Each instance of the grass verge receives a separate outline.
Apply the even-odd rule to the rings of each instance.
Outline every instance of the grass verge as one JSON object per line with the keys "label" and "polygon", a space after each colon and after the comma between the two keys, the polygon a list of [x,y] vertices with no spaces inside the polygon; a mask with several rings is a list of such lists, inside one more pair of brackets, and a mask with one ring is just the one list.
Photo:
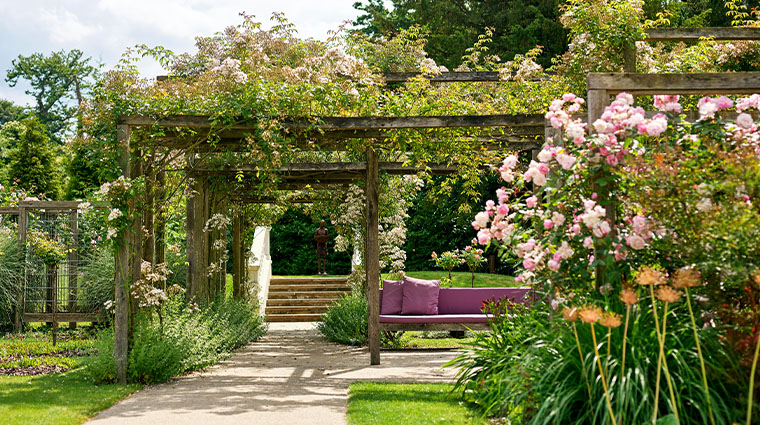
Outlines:
{"label": "grass verge", "polygon": [[0,376],[0,422],[9,425],[24,425],[31,424],[40,425],[53,424],[58,425],[81,424],[97,412],[109,407],[121,399],[142,387],[138,385],[95,385],[85,372],[84,368],[80,367],[65,373],[39,376]]}
{"label": "grass verge", "polygon": [[349,389],[348,414],[348,423],[352,425],[375,425],[388,424],[401,425],[446,424],[456,425],[469,424],[474,425],[489,424],[486,420],[477,416],[463,405],[455,395],[451,393],[452,386],[447,384],[401,384],[362,382],[352,383]]}
{"label": "grass verge", "polygon": [[[475,273],[475,278],[474,285],[476,288],[497,287],[517,287],[521,286],[514,282],[514,277],[505,275],[481,273]],[[408,276],[421,279],[432,280],[439,280],[448,276],[447,271],[412,271],[405,274]],[[467,272],[452,272],[453,287],[460,288],[467,288],[471,287],[471,273]]]}
{"label": "grass verge", "polygon": [[[473,341],[473,335],[468,332],[464,338],[453,338],[449,336],[449,332],[445,331],[409,331],[402,334],[398,346],[400,348],[429,349],[456,349],[465,347],[467,343]],[[391,349],[396,347],[387,347]]]}

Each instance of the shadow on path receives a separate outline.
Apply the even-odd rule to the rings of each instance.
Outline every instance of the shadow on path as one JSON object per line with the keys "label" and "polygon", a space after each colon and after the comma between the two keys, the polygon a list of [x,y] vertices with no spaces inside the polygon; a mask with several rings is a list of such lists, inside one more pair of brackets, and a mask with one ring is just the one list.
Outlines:
{"label": "shadow on path", "polygon": [[344,424],[349,383],[356,381],[417,382],[451,382],[455,371],[450,369],[441,370],[440,366],[457,354],[452,351],[435,351],[383,352],[381,365],[369,367],[369,354],[367,348],[353,348],[330,343],[321,337],[311,324],[272,323],[268,333],[261,341],[248,345],[234,354],[228,359],[205,371],[178,378],[170,383],[154,386],[135,394],[100,414],[89,423],[100,425],[135,424],[299,424]]}

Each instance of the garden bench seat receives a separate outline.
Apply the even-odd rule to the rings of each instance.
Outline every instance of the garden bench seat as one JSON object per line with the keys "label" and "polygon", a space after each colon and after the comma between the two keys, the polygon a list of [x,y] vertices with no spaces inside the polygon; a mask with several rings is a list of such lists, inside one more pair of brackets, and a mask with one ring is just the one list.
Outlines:
{"label": "garden bench seat", "polygon": [[[485,301],[508,298],[515,302],[524,302],[528,300],[530,288],[441,288],[439,294],[437,315],[379,315],[379,324],[382,331],[444,330],[453,331],[470,329],[477,330],[488,330],[490,316],[483,313],[482,309]],[[379,298],[382,311],[383,292],[381,288]]]}

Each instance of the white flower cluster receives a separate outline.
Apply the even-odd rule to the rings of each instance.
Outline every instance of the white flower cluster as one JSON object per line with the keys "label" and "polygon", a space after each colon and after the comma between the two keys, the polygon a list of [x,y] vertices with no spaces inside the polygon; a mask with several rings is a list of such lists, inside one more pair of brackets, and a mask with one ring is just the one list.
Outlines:
{"label": "white flower cluster", "polygon": [[231,58],[227,58],[220,62],[216,59],[212,60],[212,65],[210,72],[218,74],[230,78],[236,82],[241,84],[247,82],[247,74],[241,70],[241,64],[239,60]]}
{"label": "white flower cluster", "polygon": [[208,219],[206,223],[205,222],[204,233],[212,230],[225,230],[229,226],[231,222],[230,218],[225,215],[220,213],[212,214],[212,217]]}
{"label": "white flower cluster", "polygon": [[164,301],[168,299],[164,291],[158,287],[165,286],[168,275],[172,273],[168,268],[166,263],[162,263],[154,265],[147,261],[141,262],[141,279],[131,285],[130,291],[131,295],[137,301],[139,308],[145,308],[158,306]]}

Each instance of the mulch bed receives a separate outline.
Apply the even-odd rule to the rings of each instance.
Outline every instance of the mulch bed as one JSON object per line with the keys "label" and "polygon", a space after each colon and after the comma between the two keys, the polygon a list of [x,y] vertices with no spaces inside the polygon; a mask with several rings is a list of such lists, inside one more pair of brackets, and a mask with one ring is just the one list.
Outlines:
{"label": "mulch bed", "polygon": [[68,370],[69,368],[57,365],[44,365],[42,366],[35,366],[12,368],[6,368],[0,367],[0,376],[33,376],[64,372]]}

